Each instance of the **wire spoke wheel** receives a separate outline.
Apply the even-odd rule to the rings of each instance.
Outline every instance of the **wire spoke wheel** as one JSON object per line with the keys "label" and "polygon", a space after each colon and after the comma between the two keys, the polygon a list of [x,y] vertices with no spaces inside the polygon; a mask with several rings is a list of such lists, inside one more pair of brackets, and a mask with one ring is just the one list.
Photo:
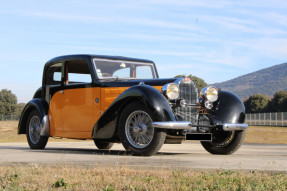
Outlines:
{"label": "wire spoke wheel", "polygon": [[128,119],[126,120],[125,129],[126,136],[131,145],[136,148],[144,148],[148,146],[151,142],[153,138],[154,134],[154,129],[152,126],[152,120],[148,113],[138,110],[139,111],[135,111],[129,115]]}
{"label": "wire spoke wheel", "polygon": [[150,156],[154,154],[159,151],[162,146],[165,142],[166,134],[163,130],[152,127],[152,122],[154,121],[153,116],[149,109],[143,103],[139,101],[134,101],[127,105],[122,111],[122,113],[119,119],[118,127],[119,129],[119,136],[122,143],[126,150],[135,156]]}
{"label": "wire spoke wheel", "polygon": [[39,120],[38,116],[33,116],[30,121],[29,126],[29,135],[30,139],[33,144],[37,144],[39,141],[41,136],[40,135],[40,118]]}
{"label": "wire spoke wheel", "polygon": [[28,118],[26,126],[26,135],[28,143],[31,149],[44,149],[48,141],[48,138],[50,137],[42,136],[41,135],[41,126],[42,120],[41,122],[41,117],[40,113],[36,110],[32,110],[29,115]]}

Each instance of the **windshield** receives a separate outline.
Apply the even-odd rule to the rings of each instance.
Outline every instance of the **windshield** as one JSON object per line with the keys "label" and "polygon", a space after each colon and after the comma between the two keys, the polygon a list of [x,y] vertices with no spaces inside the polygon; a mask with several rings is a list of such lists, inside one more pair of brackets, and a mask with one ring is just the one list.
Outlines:
{"label": "windshield", "polygon": [[133,61],[118,61],[99,59],[94,59],[95,68],[97,75],[99,79],[114,78],[136,79],[149,79],[156,78],[156,76],[154,66],[152,63],[132,62]]}

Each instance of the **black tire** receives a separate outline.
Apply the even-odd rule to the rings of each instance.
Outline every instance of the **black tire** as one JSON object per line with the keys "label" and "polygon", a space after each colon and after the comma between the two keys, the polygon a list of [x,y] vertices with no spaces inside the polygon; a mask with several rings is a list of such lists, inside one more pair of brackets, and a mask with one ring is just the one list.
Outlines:
{"label": "black tire", "polygon": [[112,148],[113,144],[114,143],[104,142],[94,140],[94,142],[97,148],[99,149],[108,150]]}
{"label": "black tire", "polygon": [[202,146],[206,149],[205,150],[212,154],[223,155],[229,155],[233,153],[239,149],[242,144],[243,144],[246,133],[245,129],[244,131],[221,131],[217,132],[214,136],[215,136],[214,140],[211,142],[201,141]]}
{"label": "black tire", "polygon": [[50,137],[46,137],[40,136],[40,125],[42,121],[42,120],[38,111],[37,110],[33,110],[29,115],[26,126],[26,135],[28,143],[31,149],[44,149],[48,141],[48,138]]}
{"label": "black tire", "polygon": [[[153,116],[149,110],[141,102],[137,101],[129,104],[122,112],[121,116],[120,116],[118,125],[119,131],[119,135],[122,143],[125,149],[133,155],[136,156],[150,156],[158,152],[164,143],[165,142],[166,134],[163,130],[151,127],[151,124],[153,120]],[[143,141],[146,141],[143,145]],[[141,119],[141,123],[139,122]]]}

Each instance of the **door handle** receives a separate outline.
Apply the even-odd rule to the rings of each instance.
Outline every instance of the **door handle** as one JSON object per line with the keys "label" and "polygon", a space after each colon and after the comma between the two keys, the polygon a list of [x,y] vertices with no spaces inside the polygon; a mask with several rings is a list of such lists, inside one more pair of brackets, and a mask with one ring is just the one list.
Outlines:
{"label": "door handle", "polygon": [[64,94],[64,91],[62,90],[59,92],[62,94]]}

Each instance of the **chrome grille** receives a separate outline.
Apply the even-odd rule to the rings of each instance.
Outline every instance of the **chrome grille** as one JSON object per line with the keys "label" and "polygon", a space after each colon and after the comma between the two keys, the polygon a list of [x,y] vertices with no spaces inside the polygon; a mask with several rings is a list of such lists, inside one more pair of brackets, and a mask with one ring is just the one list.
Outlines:
{"label": "chrome grille", "polygon": [[[193,81],[186,81],[183,79],[182,79],[179,84],[180,91],[179,98],[186,100],[187,104],[198,104],[198,91]],[[184,119],[184,120],[192,122],[192,124],[197,124],[198,120],[199,113],[198,108],[192,107],[178,107],[175,112],[176,112],[176,115],[178,115]]]}

